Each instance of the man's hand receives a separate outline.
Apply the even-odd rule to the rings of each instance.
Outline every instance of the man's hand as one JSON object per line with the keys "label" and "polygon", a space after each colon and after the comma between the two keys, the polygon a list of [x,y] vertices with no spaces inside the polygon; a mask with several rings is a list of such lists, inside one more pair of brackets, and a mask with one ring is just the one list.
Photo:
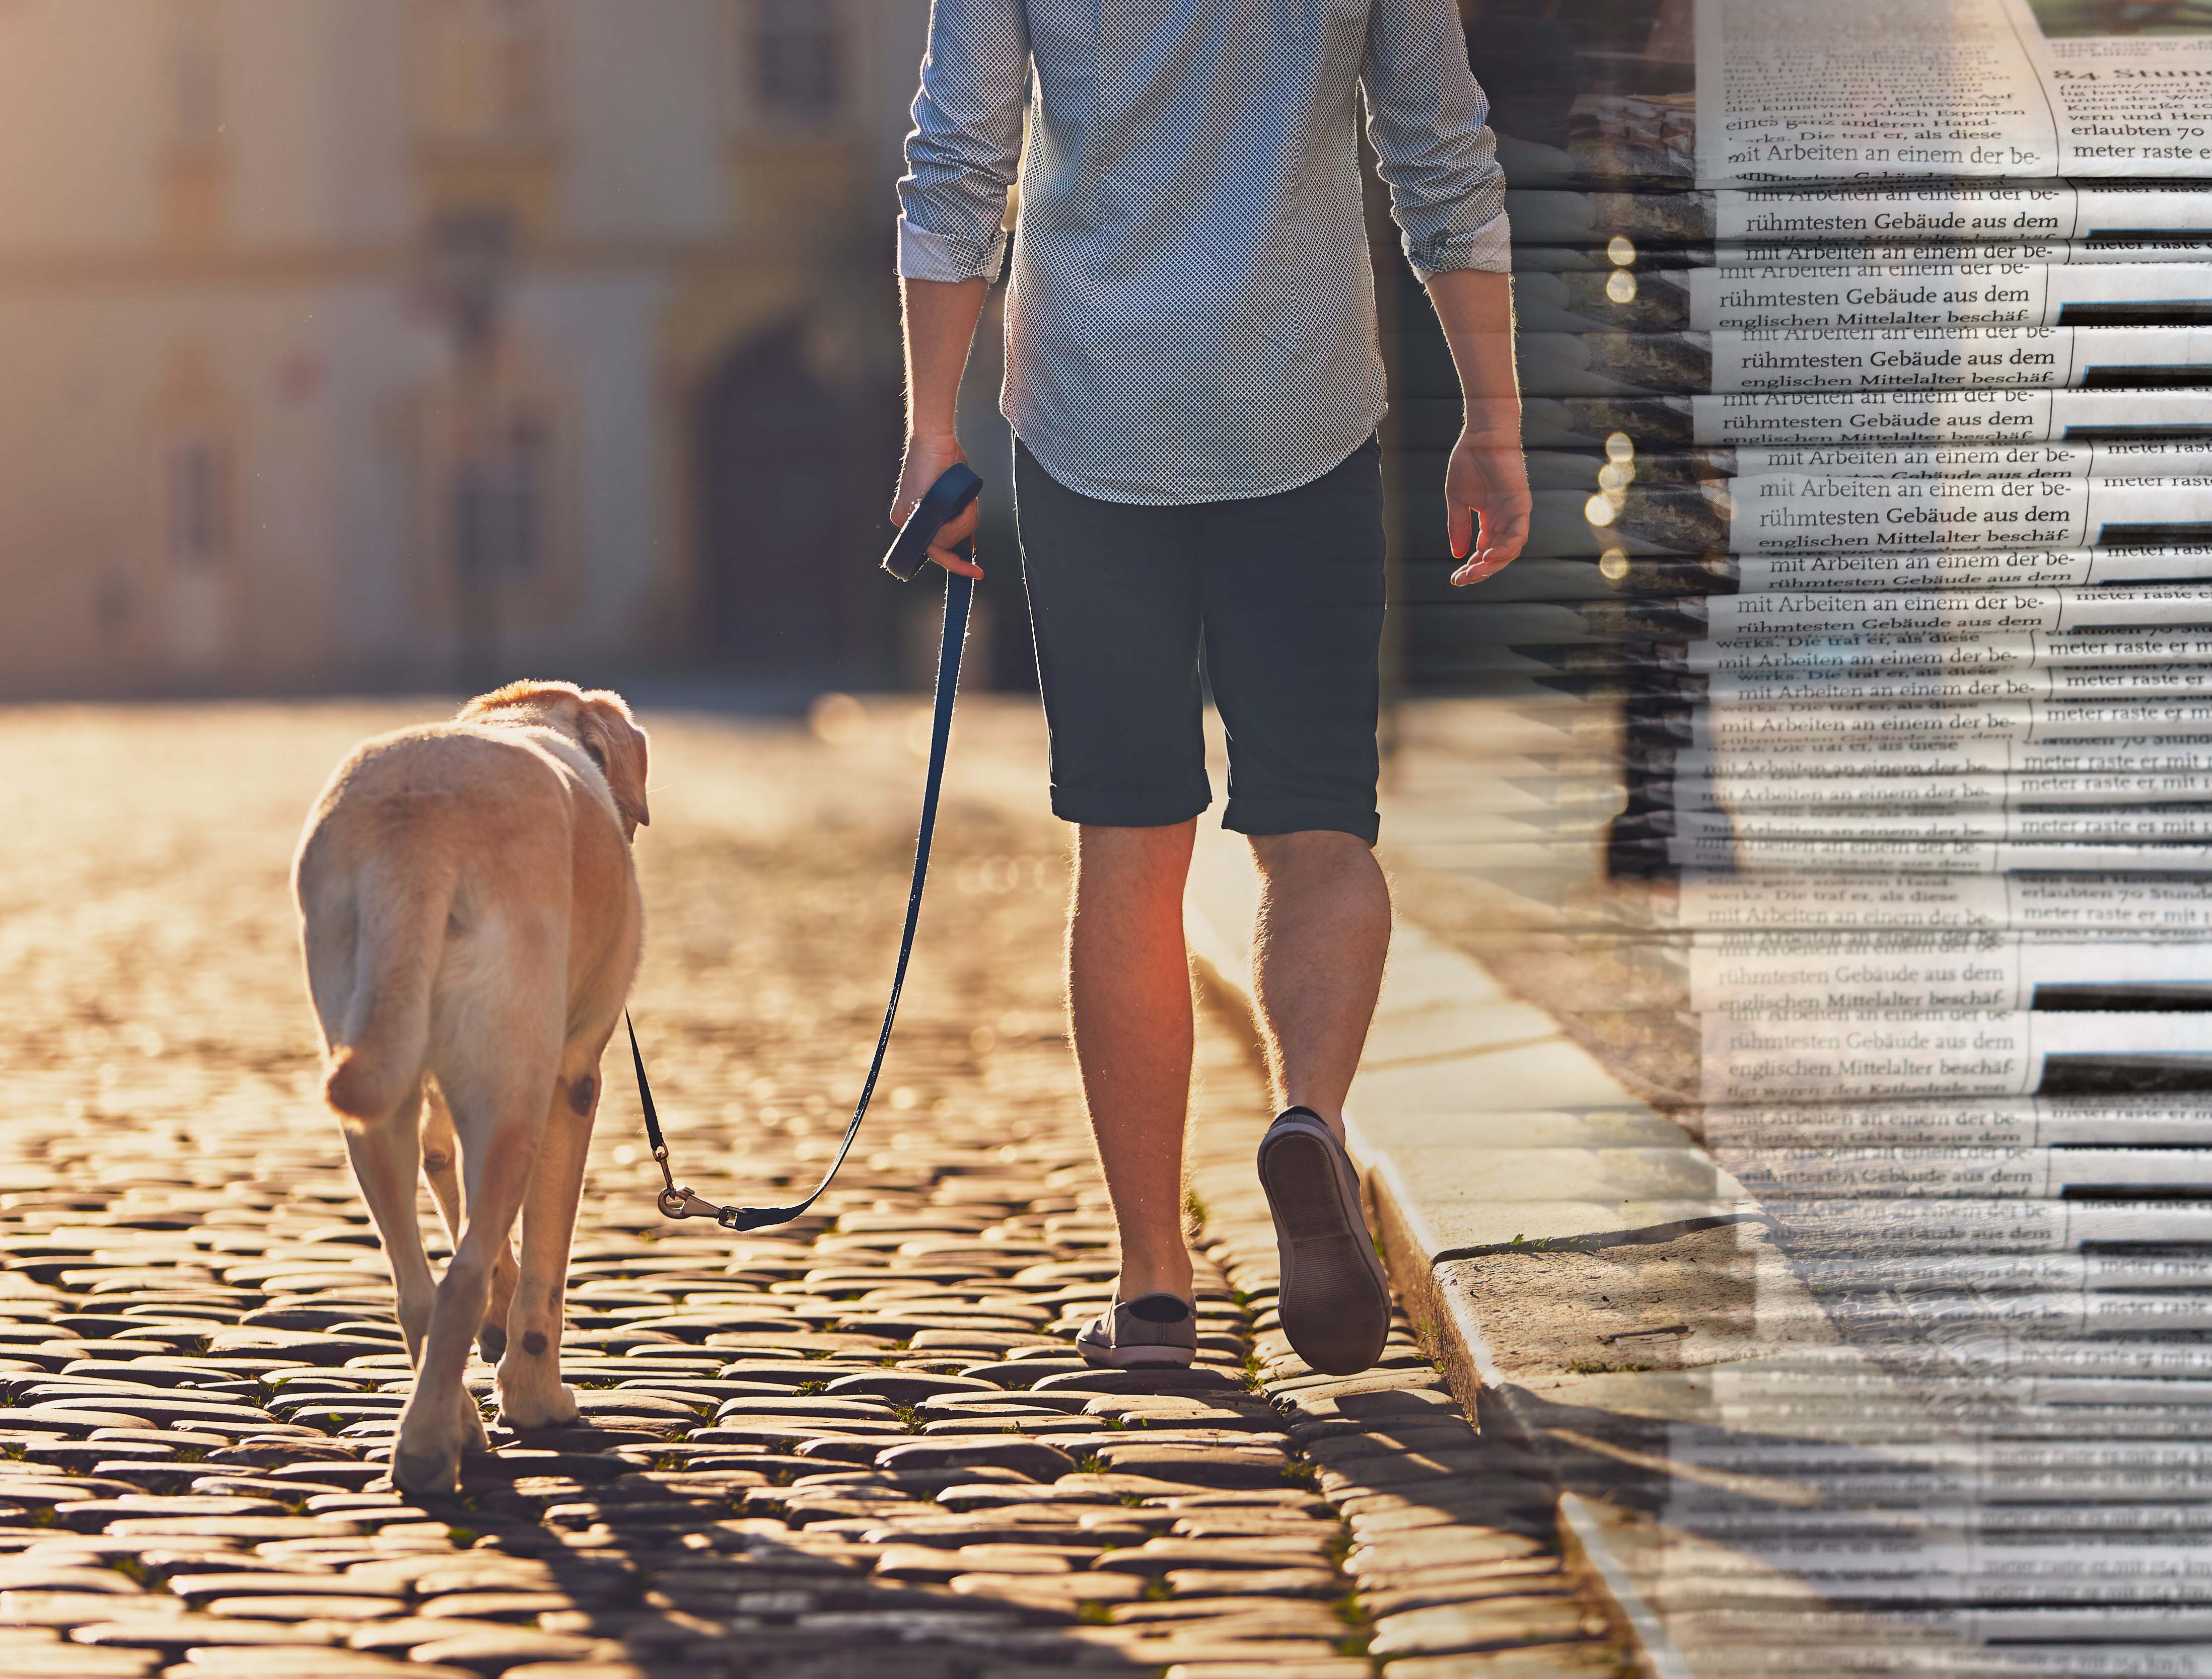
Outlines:
{"label": "man's hand", "polygon": [[1517,422],[1510,429],[1478,429],[1471,420],[1451,452],[1445,480],[1448,535],[1452,558],[1460,562],[1449,580],[1455,586],[1468,586],[1498,572],[1517,557],[1527,538],[1532,505]]}
{"label": "man's hand", "polygon": [[1446,475],[1447,527],[1451,555],[1458,565],[1449,581],[1461,587],[1497,573],[1518,555],[1526,541],[1532,505],[1522,454],[1510,276],[1481,270],[1442,270],[1426,276],[1427,288],[1449,344],[1466,405],[1463,431],[1451,454]]}
{"label": "man's hand", "polygon": [[[956,436],[947,433],[930,435],[909,434],[906,442],[904,462],[890,511],[893,524],[904,525],[935,481],[951,465],[968,464]],[[928,559],[946,571],[980,579],[984,574],[979,567],[952,551],[976,533],[980,507],[973,503],[940,529],[929,548]]]}

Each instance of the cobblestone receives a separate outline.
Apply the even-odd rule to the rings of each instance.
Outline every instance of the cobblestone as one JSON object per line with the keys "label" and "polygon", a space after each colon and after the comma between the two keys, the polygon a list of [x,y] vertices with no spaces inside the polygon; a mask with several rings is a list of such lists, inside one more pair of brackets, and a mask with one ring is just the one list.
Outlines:
{"label": "cobblestone", "polygon": [[[1273,1324],[1273,1239],[1249,1168],[1265,1093],[1237,1030],[1209,1021],[1191,1209],[1202,1312],[1199,1366],[1186,1378],[1086,1370],[1071,1337],[1111,1295],[1113,1239],[1066,1051],[1057,1001],[1062,834],[1035,806],[1036,739],[1025,713],[976,706],[963,718],[925,934],[878,1109],[838,1185],[794,1226],[742,1236],[658,1220],[631,1099],[617,1080],[602,1112],[574,1250],[565,1359],[586,1414],[577,1427],[493,1438],[453,1501],[410,1503],[382,1472],[406,1380],[386,1269],[314,1087],[315,1065],[284,881],[307,800],[345,748],[430,706],[21,709],[10,714],[9,865],[0,872],[0,1053],[15,1074],[0,1166],[0,1653],[15,1675],[588,1679],[900,1674],[960,1679],[1164,1670],[1177,1679],[1335,1679],[1620,1671],[1620,1656],[1562,1571],[1529,1465],[1475,1432],[1400,1325],[1381,1371],[1346,1381],[1308,1373]],[[809,1182],[833,1150],[888,976],[918,773],[910,707],[875,706],[820,739],[800,729],[653,716],[656,825],[639,837],[651,932],[635,1004],[681,1173],[714,1199],[759,1202]],[[1449,1665],[1521,1648],[1521,1666]]]}

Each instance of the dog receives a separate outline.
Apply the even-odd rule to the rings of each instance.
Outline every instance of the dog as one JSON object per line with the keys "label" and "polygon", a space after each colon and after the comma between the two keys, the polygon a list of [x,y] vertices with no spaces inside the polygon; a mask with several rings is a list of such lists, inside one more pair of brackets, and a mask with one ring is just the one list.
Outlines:
{"label": "dog", "polygon": [[[453,721],[370,739],[337,768],[310,813],[293,866],[307,985],[325,1047],[325,1098],[343,1126],[352,1166],[393,1271],[398,1318],[416,1377],[392,1450],[392,1480],[412,1495],[454,1492],[464,1454],[488,1447],[481,1415],[462,1382],[471,1338],[495,1364],[501,1421],[524,1430],[575,1423],[580,1409],[558,1367],[566,1270],[606,1045],[618,1022],[640,957],[643,920],[630,844],[647,821],[647,738],[618,695],[560,682],[520,682],[471,700]],[[453,1246],[442,1280],[434,1281],[416,1214],[417,1171],[426,1173]],[[508,1238],[520,1215],[520,1265]]]}

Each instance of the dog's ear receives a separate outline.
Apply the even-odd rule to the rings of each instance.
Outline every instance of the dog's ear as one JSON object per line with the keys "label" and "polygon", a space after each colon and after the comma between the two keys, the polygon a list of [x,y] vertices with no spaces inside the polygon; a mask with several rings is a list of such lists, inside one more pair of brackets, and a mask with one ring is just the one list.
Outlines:
{"label": "dog's ear", "polygon": [[573,682],[520,680],[472,699],[458,713],[457,721],[475,721],[495,716],[503,712],[558,710],[563,713],[584,697]]}
{"label": "dog's ear", "polygon": [[601,767],[616,805],[631,828],[650,824],[647,795],[648,747],[647,733],[635,724],[622,698],[608,690],[585,693],[576,718],[582,745]]}

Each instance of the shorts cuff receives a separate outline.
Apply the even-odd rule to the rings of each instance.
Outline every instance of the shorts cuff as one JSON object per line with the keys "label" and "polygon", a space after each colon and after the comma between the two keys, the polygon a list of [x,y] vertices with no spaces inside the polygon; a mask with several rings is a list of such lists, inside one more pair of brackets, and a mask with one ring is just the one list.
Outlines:
{"label": "shorts cuff", "polygon": [[1135,827],[1167,827],[1192,820],[1207,809],[1212,801],[1210,788],[1193,797],[1167,797],[1153,791],[1140,790],[1121,791],[1072,790],[1055,785],[1050,793],[1053,815],[1067,822],[1082,825]]}
{"label": "shorts cuff", "polygon": [[1260,837],[1316,831],[1340,832],[1352,835],[1371,848],[1379,837],[1379,813],[1316,800],[1231,799],[1224,810],[1222,827],[1230,831]]}

